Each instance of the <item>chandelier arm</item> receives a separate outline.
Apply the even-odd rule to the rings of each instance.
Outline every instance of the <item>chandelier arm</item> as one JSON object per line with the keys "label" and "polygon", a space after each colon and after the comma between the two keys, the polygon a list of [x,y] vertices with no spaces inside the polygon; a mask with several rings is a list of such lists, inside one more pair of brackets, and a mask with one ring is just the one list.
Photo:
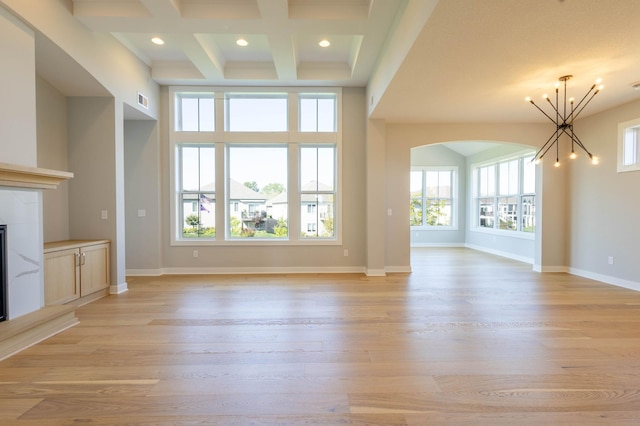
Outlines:
{"label": "chandelier arm", "polygon": [[[578,109],[580,106],[591,93],[596,87],[596,84],[593,84],[590,88],[585,94],[581,100],[577,104],[575,108],[576,109]],[[591,96],[593,97],[599,90],[595,90],[597,91]]]}
{"label": "chandelier arm", "polygon": [[[577,118],[577,117],[585,108],[595,96],[599,91],[595,91],[583,106],[573,115],[573,119]],[[576,108],[576,111],[580,105],[581,101]]]}
{"label": "chandelier arm", "polygon": [[[556,105],[554,106],[550,99],[547,97],[546,99],[548,103],[549,103],[556,114],[557,115],[559,115],[559,112],[557,107],[558,103],[556,98]],[[557,94],[556,92],[556,96],[557,98]]]}
{"label": "chandelier arm", "polygon": [[588,150],[579,138],[574,134],[576,144],[582,149],[583,149],[585,153],[587,153],[590,158],[592,157],[592,153]]}
{"label": "chandelier arm", "polygon": [[[534,157],[534,161],[536,159],[542,159],[547,152],[554,144],[558,142],[558,131],[556,128],[556,131],[552,134],[544,145],[539,149]],[[553,140],[553,143],[549,143],[552,142]],[[555,136],[555,141],[554,139]]]}
{"label": "chandelier arm", "polygon": [[544,115],[552,122],[557,125],[557,122],[542,109],[532,100],[528,101],[533,105]]}

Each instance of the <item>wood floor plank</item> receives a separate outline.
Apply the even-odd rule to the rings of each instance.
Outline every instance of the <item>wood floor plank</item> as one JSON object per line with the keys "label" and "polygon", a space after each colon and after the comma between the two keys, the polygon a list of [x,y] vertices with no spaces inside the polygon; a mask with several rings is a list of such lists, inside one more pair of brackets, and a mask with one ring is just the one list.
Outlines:
{"label": "wood floor plank", "polygon": [[375,277],[353,274],[198,275],[128,278],[129,292],[104,298],[76,309],[80,324],[0,362],[0,424],[50,426],[74,424],[185,425],[207,424],[234,425],[442,425],[640,424],[640,293],[565,274],[532,272],[530,265],[467,249],[412,249],[412,273]]}

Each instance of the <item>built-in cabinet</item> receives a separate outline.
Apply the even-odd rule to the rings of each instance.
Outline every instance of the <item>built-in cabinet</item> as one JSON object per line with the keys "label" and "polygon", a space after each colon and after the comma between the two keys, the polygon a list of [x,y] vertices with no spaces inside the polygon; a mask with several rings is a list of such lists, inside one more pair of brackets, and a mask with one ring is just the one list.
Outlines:
{"label": "built-in cabinet", "polygon": [[70,240],[45,243],[44,248],[44,273],[45,305],[53,305],[69,303],[83,304],[108,294],[108,290],[110,283],[110,263],[109,256],[111,243],[107,240]]}

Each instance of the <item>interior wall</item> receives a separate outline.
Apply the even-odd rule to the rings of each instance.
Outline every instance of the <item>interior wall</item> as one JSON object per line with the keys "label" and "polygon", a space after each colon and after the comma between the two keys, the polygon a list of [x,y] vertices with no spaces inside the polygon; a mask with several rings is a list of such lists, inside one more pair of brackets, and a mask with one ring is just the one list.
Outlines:
{"label": "interior wall", "polygon": [[136,274],[159,274],[161,270],[161,263],[160,186],[160,148],[156,121],[138,121],[126,120],[124,124],[124,147],[125,183],[126,265],[127,271]]}
{"label": "interior wall", "polygon": [[[37,131],[37,149],[38,167],[64,171],[69,171],[67,144],[67,112],[66,97],[46,81],[38,76],[36,83]],[[44,242],[58,241],[69,239],[69,202],[68,191],[69,181],[62,181],[56,190],[48,190],[43,192],[43,222]]]}
{"label": "interior wall", "polygon": [[[0,57],[4,58],[0,71],[0,162],[33,167],[37,166],[36,111],[35,98],[35,44],[34,33],[24,24],[0,7]],[[42,191],[10,187],[0,187],[0,223],[7,225],[7,276],[8,280],[7,299],[8,319],[13,319],[39,309],[44,305],[42,219]]]}
{"label": "interior wall", "polygon": [[[69,181],[69,238],[74,239],[111,239],[111,272],[112,282],[118,280],[116,243],[117,239],[116,214],[116,151],[115,102],[113,98],[77,97],[70,97],[67,102],[68,108],[68,152],[69,170],[74,173],[74,178]],[[102,218],[105,211],[106,218]]]}
{"label": "interior wall", "polygon": [[[157,118],[159,105],[158,94],[158,85],[152,80],[150,68],[117,40],[113,36],[93,33],[73,17],[71,1],[62,0],[47,1],[35,0],[0,0],[3,5],[53,42],[89,73],[116,98],[150,117]],[[148,97],[148,109],[138,105],[138,91]],[[12,38],[6,40],[13,42]]]}
{"label": "interior wall", "polygon": [[456,212],[458,225],[456,230],[443,230],[437,229],[423,230],[411,229],[411,235],[410,237],[412,246],[429,245],[447,245],[460,246],[464,245],[465,241],[467,202],[467,176],[466,157],[450,149],[443,145],[430,145],[428,146],[418,147],[411,149],[411,167],[435,167],[452,166],[457,167],[457,195],[455,201],[457,208]]}
{"label": "interior wall", "polygon": [[[600,164],[596,166],[590,164],[582,153],[569,167],[569,184],[571,189],[568,194],[569,206],[567,229],[571,243],[568,253],[568,264],[574,272],[606,281],[640,289],[640,265],[637,254],[640,248],[640,226],[638,226],[638,212],[640,212],[640,197],[638,193],[640,186],[640,171],[635,171],[622,173],[617,173],[617,159],[618,123],[640,118],[640,100],[607,111],[587,117],[575,124],[575,131],[589,150],[600,158]],[[613,264],[609,264],[609,256],[613,257]]]}
{"label": "interior wall", "polygon": [[37,163],[36,129],[35,90],[35,43],[33,31],[9,13],[0,7],[0,55],[3,59],[0,71],[0,147],[0,162],[36,167]]}

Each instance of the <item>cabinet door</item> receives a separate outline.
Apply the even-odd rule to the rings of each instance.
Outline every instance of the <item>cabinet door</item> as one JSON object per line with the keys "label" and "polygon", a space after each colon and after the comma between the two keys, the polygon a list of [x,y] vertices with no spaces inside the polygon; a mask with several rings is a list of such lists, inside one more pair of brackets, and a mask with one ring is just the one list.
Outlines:
{"label": "cabinet door", "polygon": [[81,247],[81,295],[84,296],[109,287],[110,283],[109,243]]}
{"label": "cabinet door", "polygon": [[68,249],[46,253],[44,257],[45,304],[50,305],[61,304],[80,298],[79,253],[79,249]]}

